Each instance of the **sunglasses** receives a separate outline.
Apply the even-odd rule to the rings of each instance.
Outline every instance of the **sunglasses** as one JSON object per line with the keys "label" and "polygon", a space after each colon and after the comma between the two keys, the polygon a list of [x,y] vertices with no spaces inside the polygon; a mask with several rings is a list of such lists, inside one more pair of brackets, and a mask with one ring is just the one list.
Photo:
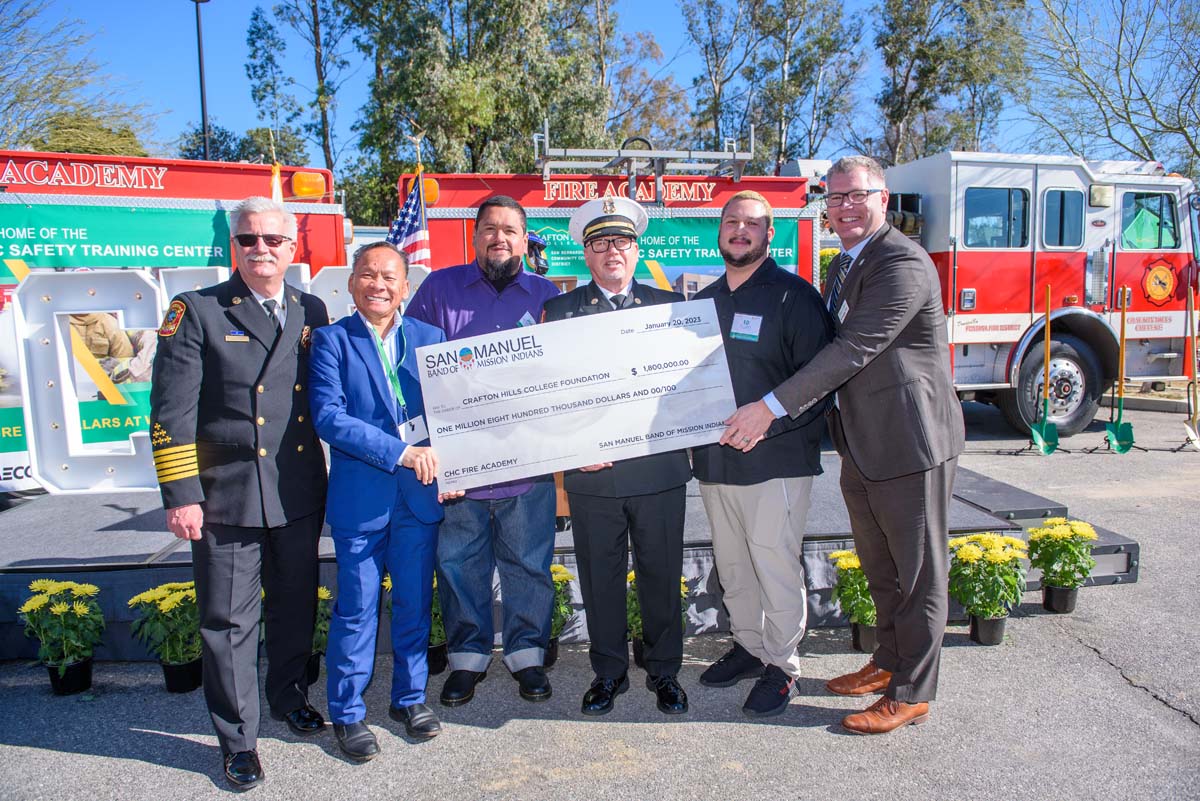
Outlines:
{"label": "sunglasses", "polygon": [[266,245],[271,248],[279,247],[284,241],[291,241],[292,238],[284,235],[276,234],[265,234],[241,233],[234,236],[235,241],[242,247],[254,247],[260,237]]}

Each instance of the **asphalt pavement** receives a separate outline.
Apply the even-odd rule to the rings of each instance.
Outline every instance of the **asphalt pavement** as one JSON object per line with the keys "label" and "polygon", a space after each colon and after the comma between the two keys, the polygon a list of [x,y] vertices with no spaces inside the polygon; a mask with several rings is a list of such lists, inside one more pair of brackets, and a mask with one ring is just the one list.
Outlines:
{"label": "asphalt pavement", "polygon": [[[689,714],[668,719],[657,711],[641,670],[631,670],[631,688],[606,718],[583,718],[578,703],[591,677],[584,645],[566,645],[550,675],[555,693],[547,703],[526,703],[497,659],[472,703],[452,710],[434,704],[446,730],[430,743],[413,742],[387,716],[386,680],[375,680],[368,693],[369,723],[381,740],[382,755],[362,766],[342,759],[331,731],[306,740],[292,736],[281,722],[262,721],[259,746],[268,781],[250,792],[255,799],[451,799],[653,799],[691,801],[764,798],[897,799],[1200,799],[1200,681],[1192,671],[1200,662],[1200,541],[1195,501],[1200,484],[1200,451],[1170,451],[1184,441],[1183,415],[1126,410],[1138,444],[1150,449],[1119,455],[1103,450],[1103,422],[1063,443],[1071,452],[1044,457],[1023,449],[1026,441],[1009,431],[995,409],[967,403],[969,440],[962,466],[1066,504],[1074,515],[1141,543],[1140,577],[1136,584],[1085,588],[1074,615],[1046,615],[1032,592],[1008,622],[1006,642],[993,648],[970,644],[965,626],[950,626],[945,637],[939,694],[930,723],[875,737],[852,736],[839,727],[840,718],[870,702],[831,696],[822,687],[827,678],[859,668],[865,658],[851,651],[847,629],[815,629],[801,645],[806,672],[785,715],[765,720],[747,720],[739,710],[750,683],[724,690],[701,687],[697,675],[729,646],[725,635],[691,637],[680,678],[692,701]],[[0,799],[225,798],[219,751],[199,693],[168,695],[157,664],[98,663],[91,694],[60,698],[50,695],[44,668],[24,662],[0,663]],[[324,683],[313,689],[313,703],[324,710]],[[430,696],[435,699],[446,674],[431,680]],[[387,678],[388,659],[379,659],[379,673]]]}

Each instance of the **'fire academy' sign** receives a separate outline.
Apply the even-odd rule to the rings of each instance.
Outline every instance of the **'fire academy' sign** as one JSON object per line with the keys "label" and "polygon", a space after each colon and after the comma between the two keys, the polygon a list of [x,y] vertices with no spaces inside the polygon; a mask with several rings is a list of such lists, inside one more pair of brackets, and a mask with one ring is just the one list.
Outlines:
{"label": "'fire academy' sign", "polygon": [[150,164],[138,165],[116,163],[108,164],[95,164],[80,162],[51,161],[38,159],[20,162],[11,159],[6,162],[0,175],[0,184],[8,186],[45,186],[90,187],[121,189],[163,190],[163,178],[169,167]]}
{"label": "'fire academy' sign", "polygon": [[[544,201],[583,201],[612,196],[629,197],[629,182],[621,180],[602,181],[596,180],[557,180],[551,179],[544,182]],[[712,202],[713,191],[717,184],[713,182],[685,181],[664,181],[664,202]],[[635,200],[644,203],[655,202],[655,190],[653,182],[644,181],[637,184]]]}

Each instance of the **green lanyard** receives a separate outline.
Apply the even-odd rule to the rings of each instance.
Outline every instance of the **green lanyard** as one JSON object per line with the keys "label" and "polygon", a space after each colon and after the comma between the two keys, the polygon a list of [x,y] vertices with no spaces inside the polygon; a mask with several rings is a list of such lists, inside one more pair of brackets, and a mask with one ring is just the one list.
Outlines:
{"label": "green lanyard", "polygon": [[[385,373],[393,389],[396,398],[399,402],[402,416],[406,416],[406,404],[402,389],[396,372],[387,355],[383,342],[373,324],[368,324],[374,340]],[[404,343],[402,330],[398,330],[397,334],[400,340],[399,345],[400,361],[402,365],[404,356]],[[400,326],[401,324],[398,320],[395,325]]]}

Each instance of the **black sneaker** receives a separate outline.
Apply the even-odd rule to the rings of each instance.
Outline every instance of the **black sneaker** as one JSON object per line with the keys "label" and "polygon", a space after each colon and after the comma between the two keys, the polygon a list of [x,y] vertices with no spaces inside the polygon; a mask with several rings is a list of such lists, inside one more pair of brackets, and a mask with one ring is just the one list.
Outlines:
{"label": "black sneaker", "polygon": [[739,644],[735,642],[732,649],[702,673],[699,680],[702,685],[712,687],[729,687],[746,678],[757,678],[763,675],[764,664]]}
{"label": "black sneaker", "polygon": [[744,714],[754,717],[774,716],[783,713],[789,704],[795,681],[775,665],[769,665],[755,684],[742,707]]}

